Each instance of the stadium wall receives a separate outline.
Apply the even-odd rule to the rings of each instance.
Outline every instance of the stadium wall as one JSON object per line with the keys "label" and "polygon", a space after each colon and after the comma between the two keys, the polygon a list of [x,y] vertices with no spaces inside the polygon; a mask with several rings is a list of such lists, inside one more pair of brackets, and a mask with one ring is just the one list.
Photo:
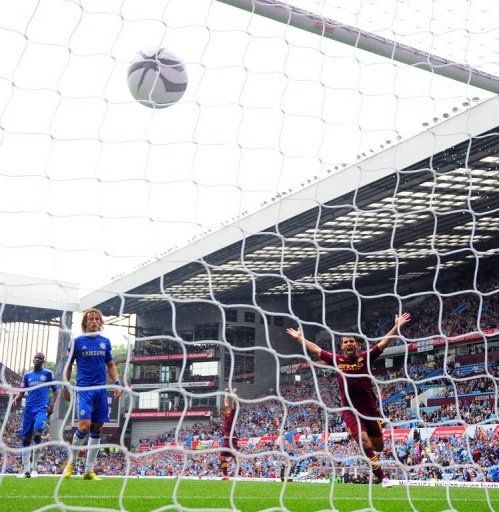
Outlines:
{"label": "stadium wall", "polygon": [[[286,311],[287,300],[279,298],[279,300],[269,299],[259,305],[266,311],[273,311],[267,318],[268,333],[255,308],[233,307],[238,310],[238,318],[243,320],[245,311],[255,313],[255,323],[241,321],[229,322],[233,325],[251,326],[255,328],[255,347],[269,348],[269,342],[271,348],[282,354],[296,354],[300,350],[286,334],[286,328],[297,325],[292,319],[279,315],[278,311]],[[279,369],[274,356],[266,350],[251,350],[255,355],[255,366],[257,374],[252,383],[243,382],[235,384],[244,398],[253,398],[265,392],[270,388],[275,386],[276,374]],[[216,324],[220,327],[218,340],[222,342],[222,317],[220,309],[209,304],[200,303],[188,305],[177,305],[175,315],[175,326],[177,331],[194,331],[196,325],[205,324]],[[137,315],[137,326],[140,332],[164,333],[173,330],[172,321],[172,310],[168,307]],[[228,349],[222,345],[220,352],[221,370],[220,375],[222,383],[221,388],[225,387],[228,377],[223,370],[223,363],[225,354]],[[275,318],[279,319],[276,326]]]}
{"label": "stadium wall", "polygon": [[[250,306],[224,305],[225,311],[229,308],[238,310],[238,321],[229,324],[255,327],[255,350],[249,351],[255,355],[255,376],[253,382],[233,382],[234,386],[238,387],[240,396],[247,399],[258,397],[276,385],[276,377],[280,372],[280,367],[296,360],[296,356],[302,354],[302,350],[286,333],[286,329],[290,327],[296,328],[297,324],[290,315],[287,296],[271,297],[258,297],[258,306],[267,319],[267,324],[263,323],[258,310]],[[220,308],[211,304],[199,302],[190,304],[175,304],[175,326],[177,331],[194,331],[196,325],[205,324],[217,324],[219,328],[218,340],[222,342],[222,316]],[[172,321],[173,317],[171,307],[167,304],[162,308],[137,315],[138,332],[158,334],[173,331]],[[306,322],[321,321],[306,295],[293,300],[293,313]],[[224,358],[228,350],[226,346],[221,346],[219,352],[220,368],[219,375],[222,391],[228,384],[229,373],[224,372]],[[317,335],[324,339],[325,331],[316,325],[304,325],[306,337],[317,342]],[[357,308],[345,308],[342,313],[348,323],[356,322]],[[242,321],[245,312],[255,313],[255,323],[250,323]],[[275,358],[268,348],[275,350],[281,357]],[[331,341],[329,335],[326,335],[328,346]]]}

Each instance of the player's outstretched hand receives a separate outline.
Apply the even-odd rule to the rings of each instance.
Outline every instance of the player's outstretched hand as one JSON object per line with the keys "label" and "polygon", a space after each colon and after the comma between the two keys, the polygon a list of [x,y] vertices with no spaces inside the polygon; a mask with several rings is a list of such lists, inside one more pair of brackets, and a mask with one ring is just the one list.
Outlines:
{"label": "player's outstretched hand", "polygon": [[406,312],[407,313],[404,313],[400,316],[396,316],[395,319],[395,325],[399,327],[397,328],[400,328],[407,323],[410,322],[411,318],[410,314]]}
{"label": "player's outstretched hand", "polygon": [[121,389],[115,389],[114,392],[114,398],[119,398],[121,395]]}
{"label": "player's outstretched hand", "polygon": [[302,341],[302,336],[301,329],[299,328],[297,329],[289,328],[286,330],[287,334],[288,334],[294,338],[297,341],[301,343]]}

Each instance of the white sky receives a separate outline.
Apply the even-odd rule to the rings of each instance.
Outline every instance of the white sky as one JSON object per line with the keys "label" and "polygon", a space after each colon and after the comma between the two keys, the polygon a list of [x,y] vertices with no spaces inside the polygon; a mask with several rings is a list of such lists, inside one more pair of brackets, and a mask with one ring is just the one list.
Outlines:
{"label": "white sky", "polygon": [[[210,0],[88,0],[26,0],[0,3],[0,124],[0,259],[2,272],[80,283],[82,295],[108,282],[114,274],[130,271],[134,266],[245,210],[257,210],[260,202],[313,176],[323,176],[334,164],[354,162],[357,154],[400,136],[405,138],[421,130],[423,122],[449,111],[475,95],[485,100],[491,94],[393,62]],[[423,0],[336,1],[294,0],[296,5],[490,72],[499,74],[497,4],[492,0],[466,2]],[[190,82],[183,100],[169,109],[153,111],[133,101],[127,89],[126,69],[140,48],[166,47],[185,60]]]}

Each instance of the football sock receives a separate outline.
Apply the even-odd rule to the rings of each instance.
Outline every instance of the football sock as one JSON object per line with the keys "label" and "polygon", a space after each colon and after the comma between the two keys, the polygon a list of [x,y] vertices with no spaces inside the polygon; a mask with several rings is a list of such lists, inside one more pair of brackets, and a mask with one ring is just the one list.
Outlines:
{"label": "football sock", "polygon": [[85,468],[86,473],[93,471],[93,468],[100,448],[99,447],[101,439],[101,433],[99,432],[91,431],[90,434],[88,444],[88,450],[86,463]]}
{"label": "football sock", "polygon": [[72,443],[73,447],[72,449],[73,453],[73,463],[76,463],[81,447],[84,443],[86,438],[86,433],[82,432],[78,429],[77,429],[73,437]]}
{"label": "football sock", "polygon": [[34,436],[33,441],[35,446],[33,450],[32,464],[32,468],[36,470],[41,453],[41,448],[37,446],[41,443],[41,437],[37,435],[38,436]]}
{"label": "football sock", "polygon": [[375,454],[371,447],[368,449],[364,449],[366,455],[370,460],[372,463],[372,471],[377,478],[378,478],[380,482],[384,477],[385,476],[380,464],[379,463],[379,455]]}
{"label": "football sock", "polygon": [[30,444],[30,440],[29,442],[24,439],[23,438],[22,445],[27,449],[24,449],[21,453],[21,458],[23,466],[24,471],[26,472],[30,472],[30,459],[31,449],[29,449]]}

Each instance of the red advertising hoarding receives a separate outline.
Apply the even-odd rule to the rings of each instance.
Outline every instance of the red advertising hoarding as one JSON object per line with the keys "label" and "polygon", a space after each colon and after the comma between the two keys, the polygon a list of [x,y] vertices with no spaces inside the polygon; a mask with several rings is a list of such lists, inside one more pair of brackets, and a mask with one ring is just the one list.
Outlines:
{"label": "red advertising hoarding", "polygon": [[[177,354],[163,354],[153,355],[135,356],[129,359],[131,363],[150,362],[157,362],[175,360],[184,360],[184,353],[179,353]],[[214,357],[214,350],[207,350],[207,351],[195,353],[189,352],[185,354],[185,359],[205,359]]]}
{"label": "red advertising hoarding", "polygon": [[[166,418],[179,418],[184,415],[183,411],[132,411],[130,414],[130,418],[135,419],[143,419]],[[211,410],[187,410],[185,413],[185,417],[207,417],[211,416],[212,412]]]}
{"label": "red advertising hoarding", "polygon": [[[475,332],[470,333],[462,335],[454,336],[447,338],[437,337],[432,339],[432,348],[437,348],[445,346],[446,338],[449,345],[459,344],[480,339],[482,338],[482,334]],[[426,346],[430,341],[426,339],[420,341],[416,343],[412,343],[407,346],[410,351],[418,351],[418,348]],[[496,328],[484,329],[483,333],[488,336],[499,334],[499,329],[497,326]]]}
{"label": "red advertising hoarding", "polygon": [[392,436],[394,441],[405,441],[409,436],[412,430],[411,428],[404,428],[402,429],[394,429],[393,432],[389,429],[384,430],[383,433],[383,437],[385,441],[389,440]]}
{"label": "red advertising hoarding", "polygon": [[434,431],[431,437],[446,437],[453,436],[457,438],[463,437],[466,432],[466,427],[461,425],[459,426],[447,426],[437,427]]}

